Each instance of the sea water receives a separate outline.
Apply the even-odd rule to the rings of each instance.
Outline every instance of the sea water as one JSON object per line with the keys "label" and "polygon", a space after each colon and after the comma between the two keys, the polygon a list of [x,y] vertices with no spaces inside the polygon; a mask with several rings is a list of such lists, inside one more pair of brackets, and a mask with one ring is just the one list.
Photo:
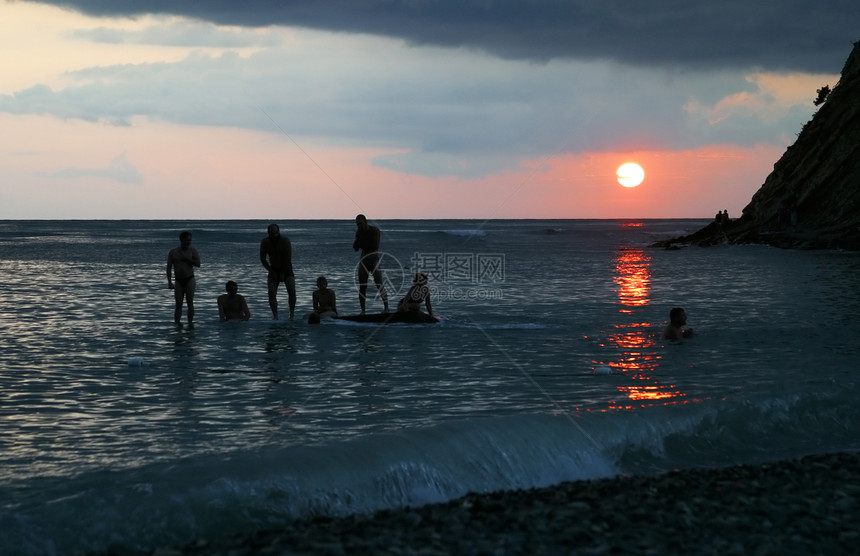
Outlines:
{"label": "sea water", "polygon": [[[765,461],[858,448],[857,370],[860,332],[860,255],[836,251],[789,251],[763,246],[722,246],[665,250],[649,246],[655,241],[696,231],[706,220],[381,221],[384,277],[393,308],[417,268],[429,274],[437,325],[306,324],[316,277],[326,275],[342,315],[359,312],[352,221],[280,221],[282,233],[292,241],[298,298],[296,319],[289,322],[286,291],[278,297],[282,320],[272,320],[258,248],[268,221],[2,221],[0,232],[0,554],[68,554],[119,545],[141,549],[279,525],[295,517],[346,514],[450,500],[467,493],[544,486],[570,480]],[[193,326],[173,323],[173,293],[166,288],[165,257],[186,228],[200,254]],[[219,322],[215,300],[228,280],[236,281],[253,314],[249,322]],[[671,307],[685,307],[695,337],[677,342],[659,339]],[[369,312],[381,311],[383,302],[377,296],[368,301]]]}

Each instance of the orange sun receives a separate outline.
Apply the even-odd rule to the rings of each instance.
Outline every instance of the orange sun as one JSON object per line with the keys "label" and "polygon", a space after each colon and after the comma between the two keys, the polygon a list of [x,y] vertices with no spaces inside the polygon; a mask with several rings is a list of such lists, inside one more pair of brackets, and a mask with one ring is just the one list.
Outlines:
{"label": "orange sun", "polygon": [[643,168],[639,165],[635,163],[626,163],[617,168],[617,180],[622,186],[630,188],[638,186],[643,182],[645,175]]}

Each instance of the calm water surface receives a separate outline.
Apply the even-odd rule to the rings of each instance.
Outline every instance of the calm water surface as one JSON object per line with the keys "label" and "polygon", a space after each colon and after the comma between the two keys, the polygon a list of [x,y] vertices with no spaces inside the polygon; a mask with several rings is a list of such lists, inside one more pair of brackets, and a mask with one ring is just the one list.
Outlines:
{"label": "calm water surface", "polygon": [[[274,525],[302,515],[332,515],[445,500],[473,491],[526,487],[624,473],[651,473],[679,467],[725,465],[858,448],[857,363],[860,320],[860,258],[854,253],[784,251],[755,245],[663,250],[648,247],[653,241],[694,231],[707,222],[692,220],[594,221],[381,221],[383,262],[393,305],[404,292],[416,263],[430,273],[440,325],[365,325],[342,322],[318,324],[271,320],[258,248],[268,221],[0,222],[0,532],[0,554],[50,554],[103,549],[111,543],[142,548],[186,541],[194,537]],[[342,314],[358,312],[351,221],[280,222],[293,244],[300,315],[308,311],[316,277],[327,275]],[[172,324],[172,293],[165,288],[164,262],[182,229],[191,229],[200,257],[194,327]],[[228,279],[237,281],[253,313],[249,323],[218,323],[215,301]],[[672,306],[685,306],[695,338],[667,343],[658,337]]]}

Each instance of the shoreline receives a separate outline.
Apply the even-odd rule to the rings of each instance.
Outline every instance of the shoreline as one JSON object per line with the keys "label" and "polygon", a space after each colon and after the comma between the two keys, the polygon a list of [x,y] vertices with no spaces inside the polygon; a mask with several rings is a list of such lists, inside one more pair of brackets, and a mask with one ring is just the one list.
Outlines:
{"label": "shoreline", "polygon": [[336,518],[323,517],[293,521],[280,528],[219,538],[199,539],[183,547],[160,547],[147,552],[113,546],[102,554],[167,556],[190,555],[327,554],[385,553],[390,554],[747,554],[793,553],[852,554],[860,538],[855,522],[860,514],[860,454],[852,452],[806,456],[800,459],[708,469],[685,469],[652,476],[629,476],[570,482],[543,488],[467,495],[451,502]]}

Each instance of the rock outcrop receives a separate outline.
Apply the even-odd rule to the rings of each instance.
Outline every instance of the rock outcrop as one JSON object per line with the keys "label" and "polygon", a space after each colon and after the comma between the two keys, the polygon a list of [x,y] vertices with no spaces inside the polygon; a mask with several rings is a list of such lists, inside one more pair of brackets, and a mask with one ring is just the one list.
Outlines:
{"label": "rock outcrop", "polygon": [[846,62],[839,81],[810,121],[804,125],[794,145],[789,147],[738,219],[722,224],[715,222],[690,235],[659,242],[657,246],[670,247],[686,244],[703,246],[730,243],[763,243],[788,248],[837,248],[860,250],[860,42],[856,42]]}

